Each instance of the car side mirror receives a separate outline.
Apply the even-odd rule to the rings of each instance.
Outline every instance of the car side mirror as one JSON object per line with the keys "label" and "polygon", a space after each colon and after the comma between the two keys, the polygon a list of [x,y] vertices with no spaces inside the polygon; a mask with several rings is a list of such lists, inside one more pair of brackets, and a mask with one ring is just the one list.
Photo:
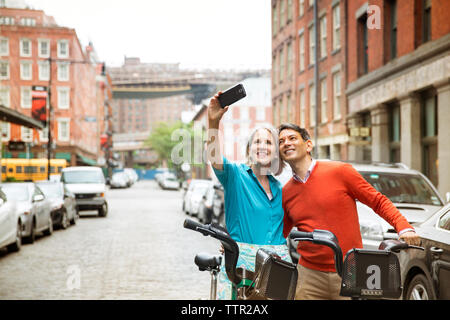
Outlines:
{"label": "car side mirror", "polygon": [[42,195],[38,195],[40,194],[36,195],[33,197],[33,202],[36,202],[44,200],[44,196]]}

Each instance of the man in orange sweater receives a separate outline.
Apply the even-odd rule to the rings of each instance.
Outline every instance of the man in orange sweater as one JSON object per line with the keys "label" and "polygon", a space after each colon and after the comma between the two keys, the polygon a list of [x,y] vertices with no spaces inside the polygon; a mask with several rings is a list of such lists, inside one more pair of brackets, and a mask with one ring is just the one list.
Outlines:
{"label": "man in orange sweater", "polygon": [[[375,189],[349,164],[335,161],[317,161],[311,157],[313,145],[308,132],[294,124],[282,124],[279,128],[279,143],[281,156],[292,168],[293,176],[283,188],[284,234],[286,238],[294,226],[301,231],[311,232],[315,229],[329,230],[336,235],[344,255],[353,248],[362,248],[362,242],[356,205],[356,199],[372,208],[379,215],[392,225],[399,234],[400,238],[412,245],[420,245],[420,239],[411,226],[389,199]],[[296,299],[341,299],[339,295],[341,279],[337,274],[334,265],[334,257],[331,249],[321,246],[306,242],[301,242],[296,250],[301,254],[298,267],[299,273],[299,280],[297,286]]]}

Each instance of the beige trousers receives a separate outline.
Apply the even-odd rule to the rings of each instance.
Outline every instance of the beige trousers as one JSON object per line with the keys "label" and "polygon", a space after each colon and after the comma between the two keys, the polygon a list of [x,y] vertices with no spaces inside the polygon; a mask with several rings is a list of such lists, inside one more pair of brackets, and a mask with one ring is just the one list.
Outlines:
{"label": "beige trousers", "polygon": [[298,279],[295,300],[348,300],[351,298],[340,296],[341,280],[340,276],[334,272],[324,272],[310,269],[300,265],[297,265],[298,273]]}

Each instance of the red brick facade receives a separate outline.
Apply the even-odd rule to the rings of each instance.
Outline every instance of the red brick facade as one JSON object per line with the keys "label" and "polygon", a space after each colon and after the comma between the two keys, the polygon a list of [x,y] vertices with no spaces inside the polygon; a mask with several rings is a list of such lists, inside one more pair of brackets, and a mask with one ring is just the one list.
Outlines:
{"label": "red brick facade", "polygon": [[[5,64],[9,74],[1,79],[0,83],[3,89],[3,97],[7,97],[7,106],[31,117],[31,105],[30,90],[32,86],[48,86],[51,80],[51,104],[53,109],[52,122],[52,139],[57,146],[53,151],[53,157],[70,154],[70,162],[73,166],[82,159],[79,155],[95,161],[100,156],[99,137],[104,127],[104,96],[100,89],[97,62],[92,59],[91,52],[83,50],[74,29],[57,26],[53,18],[38,10],[0,8],[0,17],[9,17],[8,23],[0,26],[1,30],[0,39],[3,45],[0,60]],[[30,151],[34,157],[47,157],[47,137],[34,130],[32,139],[27,139],[30,144]],[[11,124],[9,138],[14,141],[22,140],[21,127]],[[51,74],[45,71],[51,64]],[[8,156],[17,157],[16,151]]]}

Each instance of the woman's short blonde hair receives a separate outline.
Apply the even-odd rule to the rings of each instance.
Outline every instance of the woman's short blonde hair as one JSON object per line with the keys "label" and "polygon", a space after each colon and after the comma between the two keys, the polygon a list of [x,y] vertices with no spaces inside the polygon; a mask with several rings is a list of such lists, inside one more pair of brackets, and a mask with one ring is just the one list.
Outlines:
{"label": "woman's short blonde hair", "polygon": [[250,156],[250,147],[253,141],[253,139],[256,133],[261,130],[267,130],[272,136],[275,148],[275,154],[270,167],[270,173],[274,175],[280,175],[283,170],[285,164],[284,163],[280,156],[278,140],[278,131],[270,124],[263,124],[259,125],[252,130],[247,141],[246,146],[245,152],[246,158],[246,162],[249,166],[252,164],[252,160]]}

